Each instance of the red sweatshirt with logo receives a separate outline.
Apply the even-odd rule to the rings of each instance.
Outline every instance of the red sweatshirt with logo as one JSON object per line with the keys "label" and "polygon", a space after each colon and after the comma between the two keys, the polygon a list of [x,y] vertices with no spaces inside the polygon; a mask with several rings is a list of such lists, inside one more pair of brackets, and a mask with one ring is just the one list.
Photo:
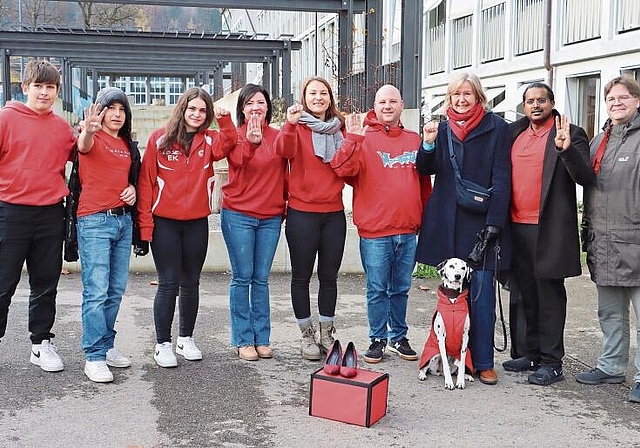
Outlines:
{"label": "red sweatshirt with logo", "polygon": [[378,122],[373,109],[367,115],[363,124],[369,127],[365,136],[348,133],[340,148],[332,160],[331,165],[337,175],[347,178],[353,177],[353,203],[354,223],[357,227],[359,235],[366,238],[374,238],[418,232],[422,221],[423,203],[421,196],[423,180],[416,170],[415,163],[417,148],[422,144],[419,134],[401,127],[390,127]]}
{"label": "red sweatshirt with logo", "polygon": [[279,131],[265,124],[262,128],[262,142],[257,146],[246,139],[246,124],[238,129],[238,142],[227,158],[229,165],[229,180],[222,188],[223,194],[222,207],[242,213],[260,219],[269,218],[285,214],[287,169],[288,165],[287,159],[275,154],[275,141]]}
{"label": "red sweatshirt with logo", "polygon": [[282,128],[275,142],[276,153],[289,160],[289,206],[293,209],[305,212],[315,212],[324,213],[344,210],[342,191],[344,187],[344,181],[336,175],[328,163],[324,163],[322,159],[315,155],[312,140],[312,131],[304,124],[291,124],[287,122]]}
{"label": "red sweatshirt with logo", "polygon": [[188,158],[177,144],[165,154],[157,148],[165,134],[165,129],[158,129],[151,134],[144,152],[138,184],[137,198],[138,220],[140,225],[141,239],[145,241],[151,241],[154,227],[153,215],[176,220],[190,220],[206,217],[211,213],[212,205],[214,178],[213,162],[225,158],[237,143],[237,133],[230,116],[226,115],[218,119],[220,132],[211,129],[195,134]]}
{"label": "red sweatshirt with logo", "polygon": [[69,193],[65,179],[65,163],[72,160],[72,151],[76,141],[73,129],[63,118],[55,114],[52,110],[44,114],[38,114],[20,102],[10,101],[0,111],[0,201],[15,204],[37,206],[44,206],[58,203]]}

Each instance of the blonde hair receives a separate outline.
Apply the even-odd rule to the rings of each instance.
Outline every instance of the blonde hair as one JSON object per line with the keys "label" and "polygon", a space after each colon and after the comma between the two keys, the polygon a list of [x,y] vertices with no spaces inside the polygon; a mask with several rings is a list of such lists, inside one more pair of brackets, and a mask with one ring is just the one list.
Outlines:
{"label": "blonde hair", "polygon": [[445,100],[445,108],[451,107],[451,97],[454,92],[459,89],[464,82],[469,82],[479,103],[486,109],[487,107],[487,98],[485,94],[479,77],[473,73],[469,72],[462,72],[455,75],[450,81],[448,85]]}

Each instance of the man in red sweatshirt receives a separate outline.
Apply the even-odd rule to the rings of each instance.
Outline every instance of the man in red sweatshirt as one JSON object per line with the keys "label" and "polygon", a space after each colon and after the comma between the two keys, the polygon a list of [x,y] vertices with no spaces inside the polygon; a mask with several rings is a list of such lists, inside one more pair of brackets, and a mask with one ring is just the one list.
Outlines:
{"label": "man in red sweatshirt", "polygon": [[415,168],[416,149],[420,146],[420,135],[401,126],[400,118],[404,105],[399,90],[392,85],[384,85],[376,92],[374,109],[368,112],[364,118],[358,114],[348,115],[346,122],[347,136],[331,162],[331,166],[339,176],[352,178],[354,193],[353,207],[354,221],[360,235],[360,252],[367,283],[367,310],[371,345],[364,355],[364,360],[369,363],[381,362],[386,348],[407,360],[417,360],[417,353],[410,347],[407,337],[406,311],[415,259],[416,237],[422,219],[421,180]]}
{"label": "man in red sweatshirt", "polygon": [[51,331],[55,319],[57,286],[62,266],[62,247],[64,228],[63,198],[68,194],[64,174],[66,162],[70,160],[76,139],[72,128],[63,118],[54,114],[53,108],[60,86],[60,75],[56,67],[46,61],[31,61],[25,67],[22,88],[27,100],[25,104],[10,101],[0,112],[0,339],[5,335],[9,305],[20,279],[23,265],[26,260],[30,286],[29,307],[29,328],[32,345],[30,361],[44,370],[53,372],[63,370],[64,365],[50,341],[55,336]]}

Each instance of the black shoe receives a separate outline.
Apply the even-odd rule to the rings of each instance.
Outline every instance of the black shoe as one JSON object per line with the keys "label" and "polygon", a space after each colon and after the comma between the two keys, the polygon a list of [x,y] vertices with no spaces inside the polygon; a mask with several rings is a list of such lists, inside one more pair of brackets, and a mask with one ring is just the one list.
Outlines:
{"label": "black shoe", "polygon": [[545,386],[564,380],[563,370],[561,366],[553,366],[547,365],[541,367],[535,372],[531,374],[528,378],[529,383],[538,385]]}
{"label": "black shoe", "polygon": [[617,384],[621,383],[625,381],[625,375],[610,375],[597,368],[593,368],[593,369],[587,372],[580,373],[576,375],[576,380],[580,383],[590,385],[596,385],[604,383],[613,384]]}
{"label": "black shoe", "polygon": [[406,360],[414,361],[418,359],[417,353],[412,349],[407,338],[404,337],[399,340],[394,342],[391,342],[389,346],[389,351],[396,353],[403,359]]}
{"label": "black shoe", "polygon": [[502,363],[503,368],[508,371],[517,372],[532,371],[536,371],[540,366],[538,361],[533,361],[526,357],[522,357],[510,360]]}
{"label": "black shoe", "polygon": [[379,339],[375,339],[370,345],[368,349],[364,354],[363,358],[365,362],[374,364],[378,363],[382,360],[386,346],[386,341]]}

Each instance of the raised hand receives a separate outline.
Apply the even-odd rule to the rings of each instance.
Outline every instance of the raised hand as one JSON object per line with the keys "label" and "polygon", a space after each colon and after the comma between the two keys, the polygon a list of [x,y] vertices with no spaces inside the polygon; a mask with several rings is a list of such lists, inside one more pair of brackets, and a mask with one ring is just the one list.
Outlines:
{"label": "raised hand", "polygon": [[259,144],[262,139],[262,125],[260,117],[257,115],[250,115],[247,124],[247,129],[246,136],[247,140],[255,144]]}
{"label": "raised hand", "polygon": [[300,104],[294,104],[287,109],[287,121],[291,124],[296,124],[300,118],[303,111],[303,106]]}
{"label": "raised hand", "polygon": [[435,142],[438,133],[438,129],[439,123],[435,121],[428,121],[423,127],[423,139],[426,143],[430,144]]}
{"label": "raised hand", "polygon": [[216,119],[218,119],[222,117],[230,114],[230,111],[223,107],[214,106],[214,114]]}
{"label": "raised hand", "polygon": [[89,108],[84,108],[84,115],[85,119],[80,123],[81,128],[88,134],[93,135],[100,131],[102,128],[102,121],[107,109],[102,109],[101,105],[97,103],[95,104],[93,103],[89,105]]}
{"label": "raised hand", "polygon": [[345,121],[346,131],[349,133],[364,135],[366,134],[367,127],[363,127],[363,121],[364,117],[363,114],[353,113],[345,116]]}
{"label": "raised hand", "polygon": [[570,125],[569,121],[565,115],[555,116],[556,135],[554,140],[557,150],[566,150],[571,145],[570,130]]}

